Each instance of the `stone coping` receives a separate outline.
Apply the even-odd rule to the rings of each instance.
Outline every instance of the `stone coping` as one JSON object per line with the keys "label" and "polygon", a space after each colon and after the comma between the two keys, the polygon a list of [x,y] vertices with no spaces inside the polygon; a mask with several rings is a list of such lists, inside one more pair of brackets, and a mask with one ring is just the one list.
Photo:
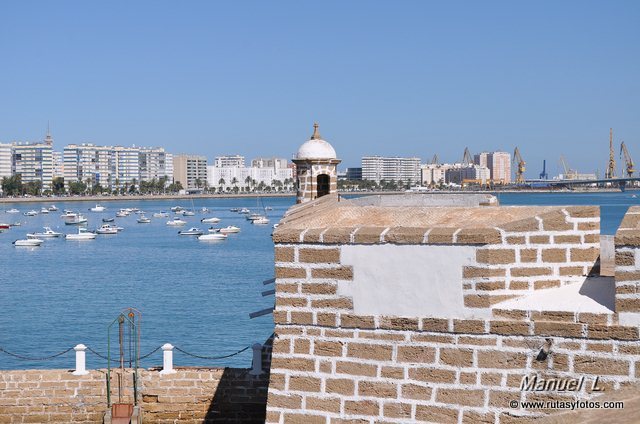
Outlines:
{"label": "stone coping", "polygon": [[615,235],[615,245],[618,246],[626,245],[633,246],[640,246],[640,206],[631,206],[627,211]]}
{"label": "stone coping", "polygon": [[342,200],[335,196],[325,196],[317,200],[291,208],[283,218],[273,234],[274,243],[377,244],[384,243],[407,244],[501,244],[505,233],[522,233],[534,231],[572,231],[581,228],[578,221],[597,221],[599,217],[599,208],[595,206],[553,206],[463,207],[457,206],[413,207],[358,206],[348,200]]}

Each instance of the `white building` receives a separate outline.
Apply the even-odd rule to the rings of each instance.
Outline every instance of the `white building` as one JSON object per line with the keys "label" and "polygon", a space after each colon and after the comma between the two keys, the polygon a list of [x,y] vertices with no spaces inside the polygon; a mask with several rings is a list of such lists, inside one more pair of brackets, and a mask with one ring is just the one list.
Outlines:
{"label": "white building", "polygon": [[59,177],[64,178],[64,157],[63,152],[57,151],[52,151],[52,179],[59,178]]}
{"label": "white building", "polygon": [[216,167],[225,168],[229,167],[244,168],[245,166],[245,160],[244,156],[238,155],[234,155],[230,156],[219,156],[215,157],[214,166]]}
{"label": "white building", "polygon": [[278,169],[285,168],[289,167],[289,161],[284,158],[279,158],[273,157],[271,158],[258,158],[252,159],[251,163],[251,167],[260,168],[271,168]]}
{"label": "white building", "polygon": [[12,177],[12,144],[4,144],[0,143],[0,179],[4,177]]}
{"label": "white building", "polygon": [[107,146],[98,146],[91,144],[70,144],[65,147],[63,152],[64,174],[65,185],[68,189],[70,183],[79,181],[86,184],[91,187],[97,185],[110,189],[114,186],[116,173],[115,158],[113,147]]}
{"label": "white building", "polygon": [[140,149],[134,146],[133,147],[113,146],[114,164],[115,169],[114,174],[114,188],[126,188],[131,186],[140,182],[140,174],[139,157]]}
{"label": "white building", "polygon": [[41,181],[43,190],[48,190],[51,188],[53,164],[52,159],[52,145],[49,143],[42,142],[40,143],[13,143],[12,166],[12,173],[21,175],[21,179],[22,183],[27,183],[35,181]]}
{"label": "white building", "polygon": [[413,158],[393,157],[369,156],[362,157],[362,179],[374,181],[379,184],[381,180],[400,182],[414,184],[421,180],[420,158],[412,157]]}
{"label": "white building", "polygon": [[293,181],[294,176],[292,167],[277,168],[267,167],[224,167],[208,166],[208,185],[213,188],[221,188],[225,191],[237,187],[245,192],[257,187],[261,183],[267,186],[277,185],[282,184],[283,187],[287,181]]}
{"label": "white building", "polygon": [[173,154],[165,152],[164,148],[155,147],[153,148],[139,148],[139,173],[140,181],[146,181],[159,180],[166,177],[167,185],[170,184],[173,176]]}

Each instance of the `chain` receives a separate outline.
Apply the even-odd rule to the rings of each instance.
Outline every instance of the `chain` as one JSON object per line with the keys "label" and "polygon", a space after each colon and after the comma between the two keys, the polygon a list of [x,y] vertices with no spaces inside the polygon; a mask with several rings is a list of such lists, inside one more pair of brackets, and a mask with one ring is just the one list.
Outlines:
{"label": "chain", "polygon": [[63,351],[53,355],[44,357],[39,357],[37,358],[25,356],[13,353],[8,351],[1,347],[0,348],[0,352],[3,352],[13,357],[24,360],[36,361],[40,361],[49,360],[60,356],[65,354],[74,349],[74,347],[71,347]]}
{"label": "chain", "polygon": [[251,347],[252,346],[248,346],[234,353],[228,355],[213,357],[202,356],[189,353],[180,348],[176,346],[175,349],[180,352],[189,356],[200,359],[211,360],[215,360],[227,358],[237,355],[245,351]]}
{"label": "chain", "polygon": [[[92,349],[91,347],[87,346],[87,350],[94,354],[100,358],[105,360],[109,359],[105,356]],[[162,346],[159,346],[147,354],[145,355],[140,357],[139,360],[142,360],[147,358],[152,355],[159,350]],[[112,364],[113,362],[117,363],[120,361],[115,359],[111,359]]]}
{"label": "chain", "polygon": [[158,347],[154,349],[154,350],[149,353],[145,355],[140,357],[139,360],[142,360],[147,358],[159,350],[162,346],[158,346]]}

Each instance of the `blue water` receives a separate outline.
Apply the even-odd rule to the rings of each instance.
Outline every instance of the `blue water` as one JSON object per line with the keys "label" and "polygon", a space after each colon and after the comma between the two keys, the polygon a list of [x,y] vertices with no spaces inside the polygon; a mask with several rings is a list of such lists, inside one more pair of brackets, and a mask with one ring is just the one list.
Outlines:
{"label": "blue water", "polygon": [[[257,207],[256,199],[197,199],[194,208],[207,207],[222,220],[218,226],[237,225],[243,230],[220,243],[202,243],[191,237],[177,235],[178,228],[165,225],[168,218],[152,218],[152,224],[137,224],[135,214],[115,221],[126,230],[114,236],[99,236],[95,241],[75,242],[59,239],[47,240],[40,248],[16,248],[10,242],[46,225],[63,232],[74,232],[76,227],[64,225],[59,215],[64,208],[83,211],[89,219],[89,228],[99,227],[102,216],[113,216],[118,208],[137,207],[151,214],[178,204],[190,208],[191,204],[184,201],[135,201],[105,202],[106,213],[92,213],[87,210],[95,204],[88,202],[56,203],[60,211],[34,217],[0,213],[0,223],[20,221],[24,224],[0,234],[0,347],[12,352],[33,357],[48,356],[82,342],[102,354],[107,352],[107,327],[123,308],[131,306],[142,311],[141,340],[140,350],[143,355],[168,341],[188,352],[203,356],[218,356],[235,352],[257,341],[265,341],[273,331],[272,315],[249,320],[248,313],[273,306],[273,297],[262,297],[260,292],[272,286],[263,286],[262,281],[273,276],[273,244],[270,237],[272,226],[253,226],[240,215],[228,210],[232,207]],[[601,205],[602,234],[614,234],[628,206],[640,203],[631,192],[619,193],[510,193],[497,194],[502,205]],[[0,369],[43,368],[74,368],[73,351],[49,361],[19,360],[0,352]],[[239,355],[216,361],[197,359],[175,351],[174,363],[178,366],[250,366],[251,349]],[[295,201],[291,198],[264,198],[263,203],[274,208],[268,213],[273,224]],[[15,207],[22,212],[49,204],[0,204],[3,210]],[[145,368],[162,364],[161,350],[141,362]],[[105,367],[105,361],[88,352],[87,368]],[[198,221],[205,215],[184,218],[188,226],[209,227]]]}

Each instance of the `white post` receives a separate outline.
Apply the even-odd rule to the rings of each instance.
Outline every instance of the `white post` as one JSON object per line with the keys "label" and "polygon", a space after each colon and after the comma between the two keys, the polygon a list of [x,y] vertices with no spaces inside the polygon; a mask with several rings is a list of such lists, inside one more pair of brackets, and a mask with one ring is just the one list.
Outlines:
{"label": "white post", "polygon": [[169,343],[167,343],[162,346],[163,354],[163,368],[160,372],[161,375],[177,373],[173,368],[173,350],[174,346]]}
{"label": "white post", "polygon": [[90,373],[86,369],[86,352],[87,347],[83,344],[79,344],[74,347],[76,353],[75,364],[75,371],[71,374],[76,375],[86,375]]}
{"label": "white post", "polygon": [[262,345],[259,343],[255,343],[252,345],[253,353],[253,357],[252,368],[249,374],[257,376],[263,374],[262,365]]}

